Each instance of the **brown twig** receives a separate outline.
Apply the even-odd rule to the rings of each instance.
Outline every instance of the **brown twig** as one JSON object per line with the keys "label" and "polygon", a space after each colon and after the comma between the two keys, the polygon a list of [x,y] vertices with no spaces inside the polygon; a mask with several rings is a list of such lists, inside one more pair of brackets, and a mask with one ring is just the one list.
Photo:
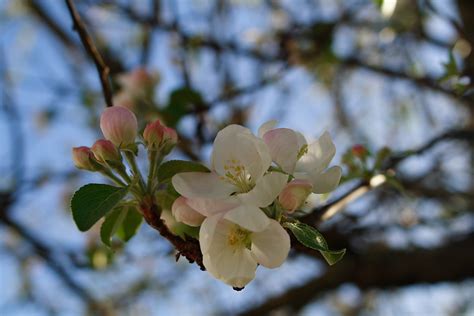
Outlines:
{"label": "brown twig", "polygon": [[165,224],[161,219],[159,215],[159,208],[153,200],[153,198],[145,198],[140,207],[143,216],[147,224],[159,232],[161,236],[168,240],[175,248],[178,252],[177,260],[181,256],[185,257],[190,263],[195,263],[204,271],[205,269],[202,258],[202,254],[199,243],[196,239],[190,238],[183,239],[180,237],[175,235],[171,232],[169,230]]}
{"label": "brown twig", "polygon": [[[316,208],[309,214],[301,218],[303,222],[313,225],[319,221],[328,219],[340,211],[350,202],[358,198],[368,192],[372,189],[379,186],[385,182],[385,177],[382,175],[376,175],[369,181],[361,181],[358,183],[351,189],[339,197],[331,201],[326,204]],[[410,157],[422,154],[431,149],[439,143],[445,140],[452,139],[464,140],[473,142],[474,138],[474,131],[462,129],[460,130],[451,130],[443,133],[433,138],[421,146],[413,150],[393,154],[388,158],[386,163],[383,167],[383,170],[387,170],[395,168],[404,160]]]}
{"label": "brown twig", "polygon": [[113,106],[112,95],[113,95],[112,90],[110,83],[109,78],[110,69],[105,63],[101,55],[94,44],[92,39],[88,33],[84,24],[77,10],[74,5],[73,0],[65,0],[73,22],[73,29],[78,32],[82,43],[84,47],[89,55],[93,60],[100,78],[102,89],[107,106],[109,107]]}

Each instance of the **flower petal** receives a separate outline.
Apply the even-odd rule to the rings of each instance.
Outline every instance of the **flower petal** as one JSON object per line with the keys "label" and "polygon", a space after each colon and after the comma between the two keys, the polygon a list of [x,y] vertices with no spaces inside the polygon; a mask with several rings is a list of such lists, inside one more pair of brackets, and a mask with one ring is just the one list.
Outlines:
{"label": "flower petal", "polygon": [[305,145],[307,145],[307,143],[306,139],[303,134],[299,132],[295,132],[297,136],[297,138],[298,150],[299,150]]}
{"label": "flower petal", "polygon": [[255,272],[257,267],[257,263],[249,250],[245,248],[240,248],[236,250],[230,247],[226,247],[221,250],[222,251],[203,254],[203,262],[208,272],[216,278],[221,280],[227,284],[234,287],[242,288],[255,278]]}
{"label": "flower petal", "polygon": [[268,227],[263,231],[252,234],[252,242],[251,251],[258,263],[268,268],[275,268],[280,266],[287,258],[290,248],[290,238],[288,234],[278,222],[274,220],[270,220]]}
{"label": "flower petal", "polygon": [[242,204],[235,208],[225,213],[224,219],[228,220],[250,231],[255,232],[262,231],[267,227],[269,223],[269,219],[262,210],[255,206]]}
{"label": "flower petal", "polygon": [[276,121],[278,120],[270,120],[261,125],[259,129],[258,130],[258,137],[263,138],[264,134],[273,129],[274,129],[278,122]]}
{"label": "flower petal", "polygon": [[313,184],[313,188],[312,192],[319,194],[327,193],[333,191],[338,185],[340,181],[342,173],[342,169],[338,166],[333,166],[324,172],[315,174],[310,174],[310,180]]}
{"label": "flower petal", "polygon": [[234,208],[239,204],[238,200],[234,196],[230,196],[232,197],[221,199],[195,198],[187,198],[187,204],[195,210],[205,216],[211,216],[221,212],[224,212]]}
{"label": "flower petal", "polygon": [[264,134],[263,138],[269,149],[269,151],[273,161],[277,163],[282,169],[284,171],[291,174],[294,170],[299,150],[298,143],[298,137],[296,133],[292,130],[287,128],[278,128],[270,131]]}
{"label": "flower petal", "polygon": [[286,185],[288,178],[289,177],[285,174],[277,172],[272,172],[267,174],[258,180],[254,188],[250,192],[237,195],[238,198],[245,204],[254,205],[260,207],[265,207],[271,204],[277,197]]}
{"label": "flower petal", "polygon": [[180,173],[173,176],[172,181],[174,188],[182,195],[188,198],[224,198],[230,196],[231,193],[235,192],[235,187],[232,185],[224,181],[215,173],[191,172],[184,173]]}
{"label": "flower petal", "polygon": [[317,140],[308,146],[308,152],[301,157],[296,166],[296,171],[301,172],[306,172],[310,173],[323,171],[327,167],[334,156],[336,151],[335,146],[328,132],[324,132],[322,136]]}
{"label": "flower petal", "polygon": [[252,177],[255,181],[263,175],[267,170],[271,163],[271,157],[267,147],[263,141],[252,134],[248,129],[238,125],[230,125],[219,132],[215,138],[211,162],[212,167],[219,175],[224,175],[235,167],[243,167],[246,173]]}
{"label": "flower petal", "polygon": [[222,215],[218,214],[219,215],[212,216],[205,219],[201,225],[199,235],[199,239],[201,250],[203,254],[208,252],[211,247],[218,248],[217,251],[226,245],[218,244],[220,243],[215,244],[213,243],[223,240],[224,236],[227,236],[231,223],[226,221],[222,221]]}

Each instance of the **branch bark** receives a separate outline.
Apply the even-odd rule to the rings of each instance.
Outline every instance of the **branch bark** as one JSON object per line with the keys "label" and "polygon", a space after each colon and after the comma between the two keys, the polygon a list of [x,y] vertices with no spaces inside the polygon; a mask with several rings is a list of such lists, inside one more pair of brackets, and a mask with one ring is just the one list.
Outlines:
{"label": "branch bark", "polygon": [[85,26],[72,0],[65,0],[71,17],[73,21],[73,28],[79,35],[82,43],[84,47],[89,55],[93,60],[97,70],[101,84],[105,100],[108,107],[114,106],[113,105],[112,97],[113,95],[109,77],[110,69],[105,63],[96,47]]}
{"label": "branch bark", "polygon": [[302,308],[320,294],[336,288],[345,283],[353,283],[361,289],[398,287],[418,283],[431,283],[462,280],[468,278],[474,277],[474,233],[464,239],[446,244],[441,247],[433,249],[418,249],[406,251],[388,250],[376,250],[361,254],[349,254],[335,266],[329,268],[323,275],[313,278],[304,284],[293,288],[282,294],[268,299],[261,305],[243,312],[241,316],[267,315],[271,312],[283,308],[288,311],[288,315],[294,315],[294,312]]}

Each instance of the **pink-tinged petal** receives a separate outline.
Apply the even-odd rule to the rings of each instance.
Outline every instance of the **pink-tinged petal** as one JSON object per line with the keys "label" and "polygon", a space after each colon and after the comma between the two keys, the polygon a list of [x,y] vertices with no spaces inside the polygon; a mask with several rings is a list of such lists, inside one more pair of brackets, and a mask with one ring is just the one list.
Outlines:
{"label": "pink-tinged petal", "polygon": [[290,238],[288,234],[277,221],[272,219],[266,229],[260,232],[254,233],[252,235],[252,240],[251,251],[258,263],[268,268],[275,268],[280,266],[287,258],[290,248]]}
{"label": "pink-tinged petal", "polygon": [[264,134],[263,138],[269,149],[269,151],[273,161],[277,163],[277,165],[281,167],[283,171],[291,174],[294,170],[299,150],[298,143],[298,139],[297,135],[293,130],[285,128],[279,128],[270,131]]}
{"label": "pink-tinged petal", "polygon": [[181,173],[173,176],[172,181],[174,188],[182,195],[188,198],[213,198],[220,199],[228,197],[235,191],[234,186],[224,181],[215,173],[191,172],[187,172],[185,173]]}
{"label": "pink-tinged petal", "polygon": [[235,197],[231,196],[232,197],[221,199],[195,198],[187,198],[187,204],[195,210],[205,216],[212,216],[216,214],[224,212],[237,207],[239,203]]}
{"label": "pink-tinged petal", "polygon": [[319,194],[328,193],[336,189],[340,181],[342,173],[342,169],[338,166],[334,166],[322,173],[310,175],[313,186],[313,192]]}
{"label": "pink-tinged petal", "polygon": [[255,180],[261,177],[267,170],[271,163],[271,158],[267,147],[263,141],[252,134],[248,129],[238,125],[229,125],[218,133],[214,142],[214,146],[211,161],[211,166],[218,174],[223,175],[230,173],[235,175],[243,170],[246,176],[250,176]]}
{"label": "pink-tinged petal", "polygon": [[249,250],[245,248],[234,249],[230,247],[226,247],[221,251],[208,253],[203,255],[203,263],[209,273],[218,279],[233,287],[242,288],[255,278],[255,272],[257,267],[257,263]]}
{"label": "pink-tinged petal", "polygon": [[237,195],[238,198],[245,204],[254,205],[260,207],[265,207],[269,205],[274,201],[285,186],[289,177],[285,174],[277,172],[272,172],[265,175],[257,181],[256,185],[250,192]]}
{"label": "pink-tinged petal", "polygon": [[335,146],[328,132],[324,132],[322,136],[317,140],[308,146],[308,152],[301,157],[296,166],[296,171],[301,172],[314,173],[321,172],[326,169],[335,154],[336,150]]}
{"label": "pink-tinged petal", "polygon": [[188,205],[186,197],[181,196],[176,199],[172,206],[172,214],[178,222],[181,222],[185,224],[193,227],[197,227],[201,225],[205,218],[202,214],[198,212]]}
{"label": "pink-tinged petal", "polygon": [[309,195],[312,191],[312,186],[311,182],[307,180],[295,179],[287,184],[278,197],[279,202],[284,209],[291,213],[303,205]]}
{"label": "pink-tinged petal", "polygon": [[224,213],[225,214],[223,218],[236,224],[252,232],[258,232],[263,230],[267,227],[269,223],[269,219],[260,208],[250,205],[246,205],[242,204],[233,209]]}
{"label": "pink-tinged petal", "polygon": [[273,129],[274,129],[277,124],[277,120],[271,120],[266,122],[262,125],[261,125],[258,131],[258,137],[263,138],[264,134]]}
{"label": "pink-tinged petal", "polygon": [[207,253],[211,247],[219,251],[223,249],[222,248],[228,246],[222,242],[226,241],[229,230],[232,224],[230,222],[222,220],[222,216],[220,214],[218,215],[212,216],[205,219],[201,225],[199,234],[199,238],[201,250],[203,254]]}
{"label": "pink-tinged petal", "polygon": [[126,146],[134,143],[137,135],[138,125],[136,117],[131,111],[124,107],[118,106],[113,106],[105,109],[100,118],[100,127],[105,137],[117,146]]}

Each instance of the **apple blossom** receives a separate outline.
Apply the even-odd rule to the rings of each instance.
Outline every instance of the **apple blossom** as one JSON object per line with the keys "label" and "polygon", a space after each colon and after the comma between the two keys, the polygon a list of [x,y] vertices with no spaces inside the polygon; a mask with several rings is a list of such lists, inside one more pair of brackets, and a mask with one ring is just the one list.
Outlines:
{"label": "apple blossom", "polygon": [[[272,204],[287,182],[287,175],[276,172],[265,173],[271,165],[271,159],[267,147],[263,141],[255,136],[246,128],[236,125],[230,125],[219,132],[216,137],[211,159],[211,166],[212,172],[208,173],[202,172],[188,172],[175,175],[172,179],[172,183],[177,191],[188,199],[188,205],[204,215],[208,216],[225,211],[225,218],[249,229],[258,229],[268,224],[268,217],[259,209]],[[249,218],[251,213],[254,218]]]}
{"label": "apple blossom", "polygon": [[143,133],[143,137],[145,141],[145,143],[149,150],[161,150],[164,154],[168,154],[177,143],[177,134],[175,130],[164,125],[159,120],[156,121],[147,125]]}
{"label": "apple blossom", "polygon": [[[203,262],[208,272],[218,279],[236,288],[242,288],[255,277],[255,271],[258,264],[268,268],[275,268],[280,266],[284,262],[288,255],[290,248],[290,239],[288,234],[276,220],[269,219],[268,224],[262,229],[257,231],[242,227],[231,221],[224,219],[219,214],[206,218],[201,227],[199,238],[201,247],[203,254]],[[248,217],[252,218],[253,212]]]}
{"label": "apple blossom", "polygon": [[95,171],[99,170],[99,165],[94,160],[94,156],[90,148],[85,146],[81,146],[79,147],[74,147],[72,150],[72,155],[73,161],[75,165],[77,168],[91,171]]}
{"label": "apple blossom", "polygon": [[91,149],[95,157],[99,162],[104,163],[108,162],[115,163],[119,163],[122,161],[122,157],[119,151],[115,145],[111,141],[102,139],[96,141],[93,145]]}
{"label": "apple blossom", "polygon": [[137,97],[143,96],[157,81],[157,76],[148,72],[145,68],[141,67],[133,70],[127,73],[118,76],[118,81],[121,85],[124,92],[125,91],[131,95]]}
{"label": "apple blossom", "polygon": [[118,106],[114,106],[106,109],[102,114],[100,120],[100,127],[106,139],[111,141],[115,145],[119,147],[134,144],[137,134],[138,125],[136,117],[131,111],[124,107]]}
{"label": "apple blossom", "polygon": [[282,207],[290,213],[294,212],[296,210],[302,206],[312,191],[312,185],[309,181],[305,180],[296,179],[288,183],[279,195],[278,200]]}
{"label": "apple blossom", "polygon": [[193,227],[197,227],[201,225],[205,218],[203,215],[192,208],[187,204],[186,198],[181,196],[177,198],[174,202],[172,206],[172,214],[177,221]]}
{"label": "apple blossom", "polygon": [[290,129],[284,128],[273,128],[277,122],[271,121],[264,124],[259,130],[259,134],[267,145],[273,161],[284,171],[298,179],[308,180],[312,185],[312,192],[320,194],[333,191],[339,183],[342,172],[340,166],[334,166],[328,169],[327,168],[335,153],[335,147],[328,132],[324,132],[319,139],[308,145],[303,135]]}

